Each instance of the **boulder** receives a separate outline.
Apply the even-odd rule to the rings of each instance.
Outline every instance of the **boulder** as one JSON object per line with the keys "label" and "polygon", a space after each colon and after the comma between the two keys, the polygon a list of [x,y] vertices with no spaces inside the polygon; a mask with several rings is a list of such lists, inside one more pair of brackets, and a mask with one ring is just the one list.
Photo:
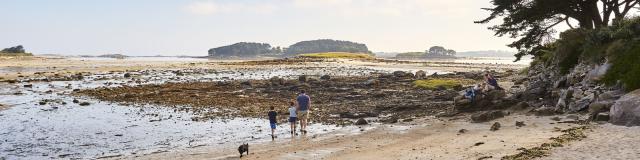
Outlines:
{"label": "boulder", "polygon": [[498,111],[487,111],[476,113],[470,116],[473,123],[487,122],[493,120],[504,117],[505,116],[505,112],[497,110]]}
{"label": "boulder", "polygon": [[525,121],[516,121],[515,126],[518,127],[522,127],[527,125],[523,122]]}
{"label": "boulder", "polygon": [[594,115],[598,113],[605,112],[609,111],[611,106],[613,105],[613,103],[608,101],[599,101],[597,102],[591,103],[589,106],[589,111],[590,115]]}
{"label": "boulder", "polygon": [[298,78],[299,81],[302,82],[307,82],[308,81],[308,77],[305,75],[300,75]]}
{"label": "boulder", "polygon": [[375,79],[370,79],[366,81],[363,83],[363,84],[367,86],[374,86],[379,84],[380,83],[379,80]]}
{"label": "boulder", "polygon": [[331,78],[331,76],[329,75],[324,75],[319,78],[322,80],[330,80]]}
{"label": "boulder", "polygon": [[415,77],[415,78],[420,79],[422,79],[426,77],[426,72],[422,70],[420,70],[416,72]]}
{"label": "boulder", "polygon": [[396,77],[401,78],[409,77],[413,77],[413,74],[411,73],[406,72],[402,71],[395,71],[394,73],[393,71],[393,75]]}
{"label": "boulder", "polygon": [[587,97],[585,97],[577,101],[570,103],[568,107],[568,112],[574,113],[577,112],[582,111],[586,109],[587,109],[591,102],[591,99]]}
{"label": "boulder", "polygon": [[355,123],[355,125],[366,125],[369,123],[363,118],[358,119]]}
{"label": "boulder", "polygon": [[283,85],[285,84],[285,80],[282,78],[275,76],[269,79],[269,80],[272,85]]}
{"label": "boulder", "polygon": [[496,122],[491,126],[490,131],[496,131],[500,129],[501,128],[501,124],[498,122]]}
{"label": "boulder", "polygon": [[609,122],[616,125],[635,126],[640,126],[640,88],[627,94],[623,96],[614,103],[610,110],[610,118]]}
{"label": "boulder", "polygon": [[608,121],[610,120],[610,116],[609,113],[599,113],[595,116],[594,121]]}
{"label": "boulder", "polygon": [[125,73],[124,76],[124,78],[130,78],[131,76],[131,74],[129,73]]}

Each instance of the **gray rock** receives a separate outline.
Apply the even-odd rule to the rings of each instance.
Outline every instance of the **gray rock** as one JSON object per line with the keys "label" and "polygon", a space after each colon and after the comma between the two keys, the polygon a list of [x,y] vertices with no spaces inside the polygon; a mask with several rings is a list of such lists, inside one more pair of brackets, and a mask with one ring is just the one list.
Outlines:
{"label": "gray rock", "polygon": [[504,117],[505,116],[505,112],[497,110],[498,111],[487,111],[476,113],[470,116],[473,123],[487,122],[493,120]]}
{"label": "gray rock", "polygon": [[599,113],[595,116],[594,120],[597,121],[608,121],[610,120],[610,116],[609,113]]}
{"label": "gray rock", "polygon": [[640,88],[623,96],[615,102],[615,104],[611,107],[610,112],[610,118],[609,122],[616,125],[635,126],[640,126]]}
{"label": "gray rock", "polygon": [[498,122],[496,122],[491,126],[490,131],[496,131],[500,129],[501,128],[501,124]]}
{"label": "gray rock", "polygon": [[567,82],[567,78],[564,76],[562,77],[557,81],[554,82],[554,86],[552,87],[556,88],[560,88],[565,87]]}
{"label": "gray rock", "polygon": [[366,125],[369,123],[363,118],[358,119],[354,124],[357,125]]}
{"label": "gray rock", "polygon": [[421,79],[426,77],[426,72],[422,70],[420,70],[416,72],[415,77],[416,78]]}
{"label": "gray rock", "polygon": [[300,75],[298,78],[299,81],[302,82],[307,82],[308,81],[308,77],[305,75]]}
{"label": "gray rock", "polygon": [[568,107],[568,112],[572,112],[573,113],[577,112],[582,111],[588,108],[588,107],[591,102],[592,101],[588,98],[583,98],[579,100],[574,102],[570,103]]}
{"label": "gray rock", "polygon": [[516,121],[515,125],[518,127],[522,127],[527,125],[523,122],[525,121]]}
{"label": "gray rock", "polygon": [[544,106],[534,110],[532,111],[534,112],[536,116],[549,116],[553,115],[558,114],[557,110],[555,108],[551,107]]}
{"label": "gray rock", "polygon": [[379,84],[380,83],[379,80],[375,79],[370,79],[366,81],[363,83],[363,84],[367,86],[374,86]]}
{"label": "gray rock", "polygon": [[331,78],[331,76],[329,75],[324,75],[319,78],[322,80],[330,80]]}

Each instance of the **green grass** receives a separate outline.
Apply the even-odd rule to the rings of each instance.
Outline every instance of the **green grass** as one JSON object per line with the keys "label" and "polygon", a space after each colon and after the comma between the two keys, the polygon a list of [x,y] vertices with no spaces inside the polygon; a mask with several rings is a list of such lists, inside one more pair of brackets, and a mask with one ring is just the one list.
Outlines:
{"label": "green grass", "polygon": [[328,52],[324,53],[311,53],[303,54],[299,55],[299,57],[312,58],[332,58],[351,59],[375,59],[375,57],[369,54],[363,53],[357,53],[339,52]]}
{"label": "green grass", "polygon": [[441,79],[435,79],[417,80],[413,82],[414,86],[418,88],[433,90],[438,88],[442,86],[446,89],[453,89],[457,87],[461,87],[466,84],[471,84],[475,81],[468,79],[460,79],[445,78]]}

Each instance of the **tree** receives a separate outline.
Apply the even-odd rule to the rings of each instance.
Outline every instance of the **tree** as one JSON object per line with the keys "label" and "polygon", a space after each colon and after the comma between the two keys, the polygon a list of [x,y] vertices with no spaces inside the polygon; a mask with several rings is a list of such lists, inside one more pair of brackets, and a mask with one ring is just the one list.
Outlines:
{"label": "tree", "polygon": [[347,41],[334,40],[328,39],[322,39],[318,40],[304,41],[298,42],[285,49],[285,53],[288,55],[294,55],[308,53],[334,52],[338,52],[361,53],[372,53],[368,49],[368,47],[364,44]]}
{"label": "tree", "polygon": [[639,4],[640,0],[492,0],[493,8],[483,8],[491,12],[488,17],[475,23],[485,24],[498,18],[502,18],[502,24],[492,26],[488,28],[494,31],[496,35],[501,37],[507,35],[512,38],[520,38],[506,46],[518,49],[519,53],[516,53],[517,61],[523,56],[528,55],[532,55],[537,56],[542,48],[545,39],[549,39],[554,27],[564,22],[571,27],[570,21],[577,21],[580,28],[589,30],[594,29],[598,29],[609,25],[611,21],[616,22],[622,20],[628,13],[631,9]]}
{"label": "tree", "polygon": [[26,52],[23,46],[22,45],[18,45],[18,46],[7,48],[4,49],[0,51],[0,52],[7,53],[26,53]]}

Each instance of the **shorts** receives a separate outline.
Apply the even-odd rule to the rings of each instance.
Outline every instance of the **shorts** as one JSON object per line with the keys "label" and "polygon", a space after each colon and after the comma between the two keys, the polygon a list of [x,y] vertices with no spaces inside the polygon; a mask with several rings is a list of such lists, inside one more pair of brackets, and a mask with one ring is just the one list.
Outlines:
{"label": "shorts", "polygon": [[294,123],[296,122],[297,118],[298,117],[289,117],[289,122]]}
{"label": "shorts", "polygon": [[308,118],[309,112],[308,110],[304,111],[299,111],[298,116],[300,119],[301,120],[305,120],[305,122]]}
{"label": "shorts", "polygon": [[276,129],[276,123],[270,123],[271,130],[272,129]]}

